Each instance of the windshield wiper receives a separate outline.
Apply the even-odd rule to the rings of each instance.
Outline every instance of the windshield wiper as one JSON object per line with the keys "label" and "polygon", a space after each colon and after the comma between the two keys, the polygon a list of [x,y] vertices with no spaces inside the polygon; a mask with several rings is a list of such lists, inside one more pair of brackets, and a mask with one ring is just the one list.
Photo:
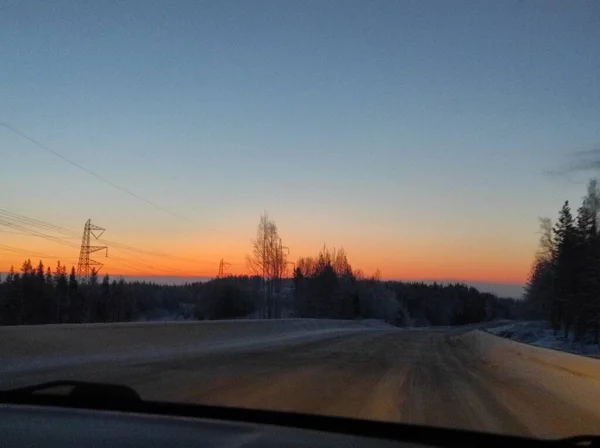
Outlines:
{"label": "windshield wiper", "polygon": [[[544,440],[455,429],[423,426],[408,424],[296,413],[241,408],[149,401],[142,400],[138,393],[130,387],[123,385],[75,381],[54,381],[26,387],[0,391],[0,404],[16,404],[39,405],[131,412],[166,416],[198,418],[280,426],[407,442],[444,447],[486,446],[504,444],[512,448],[525,447],[585,447],[596,448],[600,447],[600,436],[580,436],[554,440]],[[68,393],[56,394],[51,392],[58,389],[69,389]]]}
{"label": "windshield wiper", "polygon": [[[116,410],[120,409],[127,410],[140,406],[143,402],[138,393],[132,388],[124,385],[64,380],[42,383],[36,385],[0,391],[0,402],[6,403],[25,404],[42,404],[55,401],[69,407],[79,407],[97,409]],[[51,394],[58,389],[59,393]],[[68,389],[68,393],[64,393],[64,389]]]}

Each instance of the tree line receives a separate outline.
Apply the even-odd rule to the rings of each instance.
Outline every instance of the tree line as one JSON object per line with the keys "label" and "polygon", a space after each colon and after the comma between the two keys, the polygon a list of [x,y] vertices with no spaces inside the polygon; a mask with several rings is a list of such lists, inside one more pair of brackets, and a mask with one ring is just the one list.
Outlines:
{"label": "tree line", "polygon": [[520,313],[518,302],[482,292],[463,284],[429,284],[413,282],[381,281],[379,271],[368,278],[362,271],[353,269],[344,249],[330,249],[325,246],[315,257],[301,257],[294,263],[288,261],[288,254],[275,224],[265,213],[260,219],[251,254],[246,258],[252,275],[216,278],[206,282],[195,282],[182,285],[165,285],[143,282],[126,282],[123,278],[111,279],[108,274],[101,277],[94,271],[86,281],[79,281],[73,266],[67,275],[67,268],[59,262],[53,270],[41,261],[34,267],[28,259],[17,272],[13,267],[0,283],[0,324],[11,325],[62,323],[119,322],[146,320],[255,318],[280,318],[285,317],[355,319],[376,319],[400,326],[459,325],[501,318],[515,318]]}
{"label": "tree line", "polygon": [[351,319],[360,318],[371,318],[385,321],[398,326],[458,325],[482,322],[497,319],[506,319],[517,318],[521,312],[518,302],[513,299],[499,297],[490,293],[483,293],[472,287],[458,283],[444,285],[439,283],[427,284],[419,282],[381,281],[378,270],[372,277],[367,277],[359,270],[353,270],[343,249],[337,250],[324,247],[316,257],[299,258],[293,274],[295,312],[299,317]]}
{"label": "tree line", "polygon": [[[88,282],[80,282],[73,267],[68,275],[66,267],[58,263],[54,272],[40,261],[34,269],[30,260],[26,260],[18,273],[13,268],[0,282],[0,325],[29,325],[59,323],[123,322],[145,320],[259,318],[265,317],[264,280],[261,276],[231,276],[181,285],[165,285],[137,281],[133,282],[92,274]],[[375,275],[367,278],[359,271],[353,271],[343,250],[336,251],[325,248],[313,259],[299,260],[292,279],[282,279],[280,289],[270,298],[269,313],[272,318],[291,317],[351,319],[377,319],[401,326],[454,325],[478,322],[501,318],[515,318],[519,315],[518,302],[511,299],[503,299],[462,284],[445,285],[410,282],[382,281]]]}
{"label": "tree line", "polygon": [[559,211],[557,221],[553,224],[549,218],[540,218],[540,243],[527,284],[525,296],[530,314],[542,316],[549,320],[556,335],[561,332],[564,337],[571,337],[576,341],[582,341],[589,338],[598,344],[600,325],[600,230],[599,224],[600,206],[600,190],[597,179],[591,179],[587,186],[587,192],[574,218],[569,201],[565,201]]}
{"label": "tree line", "polygon": [[67,267],[58,262],[54,271],[49,267],[45,268],[41,260],[35,268],[29,259],[23,263],[19,273],[13,267],[0,285],[0,323],[7,325],[62,323],[129,321],[133,318],[133,308],[129,293],[130,286],[123,279],[110,281],[109,275],[104,276],[100,283],[98,276],[94,271],[88,283],[80,284],[73,266],[67,275]]}
{"label": "tree line", "polygon": [[[260,280],[255,284],[260,290],[254,290],[257,317],[289,317],[351,319],[372,318],[403,326],[418,325],[456,325],[473,323],[502,318],[516,318],[522,314],[522,305],[513,299],[500,298],[490,293],[482,293],[472,287],[462,284],[451,285],[381,281],[379,271],[369,278],[360,270],[353,269],[343,248],[339,249],[324,247],[314,257],[301,257],[294,263],[290,262],[275,222],[265,213],[261,216],[255,239],[252,243],[252,252],[247,258],[249,270]],[[292,283],[284,281],[289,265],[294,265],[291,273]],[[244,309],[249,302],[245,298]]]}

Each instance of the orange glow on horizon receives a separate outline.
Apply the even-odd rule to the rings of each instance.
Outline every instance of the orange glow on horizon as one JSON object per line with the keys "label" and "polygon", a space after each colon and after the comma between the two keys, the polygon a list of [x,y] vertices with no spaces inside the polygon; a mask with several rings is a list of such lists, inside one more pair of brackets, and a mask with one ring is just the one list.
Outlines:
{"label": "orange glow on horizon", "polygon": [[[370,276],[379,268],[382,279],[421,280],[445,280],[523,284],[528,276],[535,249],[535,242],[478,240],[474,236],[466,242],[427,238],[406,240],[366,241],[362,238],[349,238],[351,245],[344,245],[350,263],[355,270],[361,269],[365,275]],[[190,239],[185,235],[179,235],[168,241],[154,241],[155,247],[145,249],[152,254],[129,252],[118,247],[109,247],[107,259],[102,252],[93,253],[92,258],[105,264],[99,274],[136,276],[213,277],[217,275],[219,262],[222,258],[232,265],[226,269],[226,274],[241,275],[250,275],[246,262],[246,255],[250,253],[251,236],[234,240],[223,238]],[[0,272],[8,272],[11,266],[19,272],[23,262],[28,257],[34,266],[41,260],[54,271],[58,260],[70,270],[71,266],[78,266],[78,249],[58,245],[53,242],[27,237],[20,240],[16,237],[7,242],[4,251],[0,246]],[[301,256],[316,256],[324,244],[304,238],[287,238],[286,243],[292,250],[290,261],[295,262]],[[131,246],[144,247],[142,243],[129,235],[117,235],[117,241],[131,241]],[[11,252],[7,247],[20,248]]]}
{"label": "orange glow on horizon", "polygon": [[[526,280],[530,264],[529,260],[508,266],[492,265],[488,263],[477,266],[467,266],[450,263],[444,267],[426,263],[412,263],[408,265],[403,263],[380,265],[369,263],[354,263],[350,260],[354,270],[361,270],[366,276],[370,276],[379,268],[382,279],[391,280],[421,281],[422,280],[492,282],[512,284],[523,284]],[[210,262],[199,264],[197,269],[190,269],[189,263],[169,260],[158,261],[151,259],[140,261],[125,261],[94,257],[105,265],[100,269],[100,275],[108,274],[112,276],[124,275],[128,276],[177,277],[213,277],[217,274],[220,258]],[[35,267],[41,259],[45,266],[55,270],[57,259],[48,259],[23,254],[23,256],[4,257],[0,258],[0,272],[8,272],[12,265],[16,271],[20,271],[23,261],[29,258]],[[251,275],[245,263],[232,264],[226,271],[228,275]],[[72,266],[77,267],[77,260],[71,256],[62,258],[61,264],[66,266],[69,271]],[[223,257],[225,261],[233,258]]]}

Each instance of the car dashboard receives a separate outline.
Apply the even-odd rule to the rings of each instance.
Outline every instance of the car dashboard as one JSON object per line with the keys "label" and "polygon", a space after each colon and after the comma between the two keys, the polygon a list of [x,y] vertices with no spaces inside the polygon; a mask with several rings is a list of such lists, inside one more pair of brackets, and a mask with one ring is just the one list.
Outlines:
{"label": "car dashboard", "polygon": [[0,437],[4,446],[17,447],[108,447],[112,448],[139,447],[173,448],[180,447],[229,447],[244,448],[275,447],[371,447],[375,448],[424,446],[414,444],[349,435],[268,425],[170,416],[142,415],[131,413],[50,407],[14,405],[0,405]]}

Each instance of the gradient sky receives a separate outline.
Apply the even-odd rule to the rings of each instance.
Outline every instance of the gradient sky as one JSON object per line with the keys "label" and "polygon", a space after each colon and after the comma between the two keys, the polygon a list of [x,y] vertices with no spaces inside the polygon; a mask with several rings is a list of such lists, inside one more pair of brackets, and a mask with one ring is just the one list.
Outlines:
{"label": "gradient sky", "polygon": [[[600,1],[587,1],[220,1],[4,1],[0,5],[0,120],[107,179],[186,218],[181,220],[107,185],[0,126],[0,207],[81,232],[86,219],[107,228],[106,239],[194,260],[142,258],[147,267],[129,268],[106,259],[109,272],[215,275],[220,257],[232,263],[231,272],[243,272],[260,213],[265,209],[276,222],[293,259],[316,253],[322,245],[346,248],[353,266],[370,273],[379,267],[384,278],[453,279],[488,282],[524,283],[537,247],[537,216],[554,216],[565,198],[579,204],[589,172],[566,177],[544,174],[562,168],[576,152],[597,148],[600,143]],[[0,271],[20,264],[27,250],[73,261],[78,249],[0,230],[0,243],[25,250],[21,253],[0,251]],[[111,249],[109,255],[128,256]]]}

